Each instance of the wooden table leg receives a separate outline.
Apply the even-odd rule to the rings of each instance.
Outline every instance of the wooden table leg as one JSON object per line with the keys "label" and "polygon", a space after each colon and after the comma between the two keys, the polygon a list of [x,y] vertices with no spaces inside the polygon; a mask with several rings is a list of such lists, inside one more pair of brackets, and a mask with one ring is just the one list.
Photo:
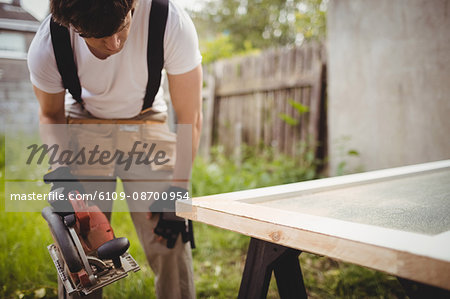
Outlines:
{"label": "wooden table leg", "polygon": [[274,271],[280,296],[281,299],[300,298],[307,298],[298,257],[301,251],[253,238],[252,237],[249,247],[245,266],[238,297],[240,299],[259,299],[266,298],[271,277],[272,271]]}

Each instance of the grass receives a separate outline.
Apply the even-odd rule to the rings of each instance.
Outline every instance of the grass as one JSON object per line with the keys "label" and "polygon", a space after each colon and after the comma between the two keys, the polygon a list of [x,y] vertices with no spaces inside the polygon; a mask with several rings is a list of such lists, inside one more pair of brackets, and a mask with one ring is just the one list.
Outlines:
{"label": "grass", "polygon": [[[4,171],[1,166],[0,202],[0,226],[2,230],[0,237],[0,298],[56,298],[56,271],[45,247],[52,242],[47,225],[39,213],[4,212]],[[198,159],[194,166],[192,187],[194,196],[225,192],[312,179],[318,176],[316,171],[318,164],[308,150],[301,149],[297,160],[281,156],[270,150],[256,152],[253,148],[245,148],[242,152],[243,162],[238,165],[226,158],[221,149],[217,148],[213,152],[211,160]],[[194,224],[197,247],[193,252],[196,289],[198,298],[236,298],[244,265],[249,238],[242,235],[199,223]],[[383,273],[309,254],[303,252],[300,257],[305,284],[310,298],[405,298],[404,293],[396,279]],[[128,212],[114,212],[112,218],[112,225],[117,235],[129,237],[131,244],[130,251],[141,267],[141,271],[132,274],[127,278],[104,288],[104,298],[154,298],[153,274],[147,264]],[[267,298],[278,298],[275,280],[272,279]],[[5,151],[2,144],[0,150]],[[5,164],[0,160],[0,166]]]}

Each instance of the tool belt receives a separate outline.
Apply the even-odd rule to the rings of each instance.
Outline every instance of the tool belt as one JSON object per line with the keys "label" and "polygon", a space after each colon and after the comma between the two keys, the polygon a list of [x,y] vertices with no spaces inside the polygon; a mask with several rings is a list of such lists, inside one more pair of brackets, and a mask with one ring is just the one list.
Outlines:
{"label": "tool belt", "polygon": [[[148,111],[130,119],[101,119],[95,118],[83,109],[82,111],[75,111],[75,118],[71,111],[66,119],[69,125],[70,147],[75,153],[79,153],[84,147],[86,152],[95,148],[100,152],[109,152],[113,154],[118,151],[125,153],[129,153],[134,146],[137,151],[147,152],[153,144],[158,151],[163,151],[166,157],[169,161],[162,165],[150,164],[149,166],[151,171],[173,171],[175,164],[176,150],[176,134],[170,131],[167,122],[167,113],[156,113],[152,111]],[[86,163],[82,165],[73,164],[71,168],[74,175],[81,176],[113,176],[115,169],[115,163],[111,163],[90,165]]]}
{"label": "tool belt", "polygon": [[168,117],[166,112],[155,112],[151,109],[147,109],[143,111],[136,116],[132,118],[126,119],[103,119],[97,118],[92,115],[86,110],[78,105],[73,104],[66,107],[68,111],[66,119],[67,124],[162,124],[166,123]]}
{"label": "tool belt", "polygon": [[151,120],[147,120],[125,119],[83,119],[67,117],[67,123],[70,124],[164,124],[164,122],[163,121]]}
{"label": "tool belt", "polygon": [[[131,119],[98,119],[93,117],[85,110],[76,109],[75,112],[78,117],[67,117],[67,122],[70,126],[72,131],[77,142],[81,142],[85,145],[99,144],[104,147],[98,150],[109,150],[116,148],[128,153],[131,143],[138,141],[145,143],[155,143],[167,153],[169,158],[172,162],[162,166],[152,166],[152,170],[158,170],[173,171],[175,160],[176,134],[172,133],[169,129],[166,122],[167,117],[167,113],[155,113],[148,110]],[[168,248],[173,248],[180,233],[182,242],[190,242],[191,248],[195,248],[193,228],[192,222],[174,216],[174,212],[163,213],[157,212],[160,214],[155,233],[166,239]],[[114,165],[102,165],[104,166],[94,168],[86,167],[76,167],[72,171],[73,174],[78,175],[112,176],[114,172]]]}

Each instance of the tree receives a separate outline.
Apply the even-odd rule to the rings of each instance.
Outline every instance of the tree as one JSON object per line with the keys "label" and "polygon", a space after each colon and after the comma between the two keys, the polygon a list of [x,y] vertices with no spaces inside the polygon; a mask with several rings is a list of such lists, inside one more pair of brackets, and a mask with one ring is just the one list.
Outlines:
{"label": "tree", "polygon": [[282,46],[291,44],[300,43],[304,40],[315,39],[323,39],[325,35],[326,9],[327,0],[208,0],[201,10],[192,13],[201,38],[211,40],[218,38],[222,39],[225,35],[236,52],[241,52],[247,49],[262,49],[275,46]]}

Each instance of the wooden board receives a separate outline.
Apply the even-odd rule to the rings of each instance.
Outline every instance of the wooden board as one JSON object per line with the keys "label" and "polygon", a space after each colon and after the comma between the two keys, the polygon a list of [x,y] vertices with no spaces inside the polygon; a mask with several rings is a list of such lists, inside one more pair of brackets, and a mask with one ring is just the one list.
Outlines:
{"label": "wooden board", "polygon": [[[442,161],[297,183],[196,198],[192,199],[192,212],[177,213],[181,216],[282,245],[380,270],[394,275],[418,281],[450,290],[450,160]],[[187,209],[186,205],[179,201],[180,208]]]}

